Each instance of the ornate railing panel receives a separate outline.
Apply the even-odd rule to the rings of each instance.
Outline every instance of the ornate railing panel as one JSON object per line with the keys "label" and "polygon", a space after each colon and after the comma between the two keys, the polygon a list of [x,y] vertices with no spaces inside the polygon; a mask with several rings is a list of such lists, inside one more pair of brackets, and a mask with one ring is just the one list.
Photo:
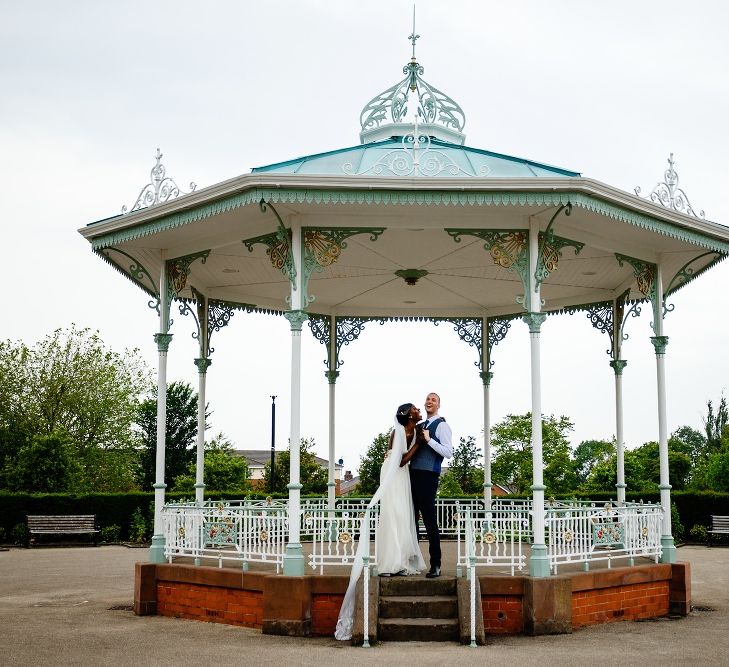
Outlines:
{"label": "ornate railing panel", "polygon": [[496,511],[473,510],[467,509],[459,516],[457,538],[457,568],[469,568],[473,562],[473,567],[495,567],[508,568],[513,577],[515,570],[522,571],[526,564],[526,555],[524,547],[530,541],[531,531],[530,511],[522,509],[500,509]]}
{"label": "ornate railing panel", "polygon": [[277,573],[282,566],[288,532],[287,512],[285,507],[265,506],[250,506],[240,503],[207,502],[201,505],[192,503],[169,504],[162,509],[165,539],[165,556],[171,561],[174,556],[189,556],[197,559],[206,557],[217,559],[221,568],[223,561],[233,560],[244,565],[251,562],[275,564]]}
{"label": "ornate railing panel", "polygon": [[[303,516],[302,539],[312,540],[312,550],[309,556],[309,565],[314,571],[318,567],[322,575],[325,566],[344,566],[351,567],[357,550],[362,520],[367,515],[365,509],[344,509],[311,511]],[[377,566],[377,551],[374,537],[379,515],[379,504],[370,510],[369,519],[370,549],[366,555],[370,555],[369,564]]]}
{"label": "ornate railing panel", "polygon": [[570,507],[557,507],[547,508],[545,520],[547,547],[551,570],[556,573],[560,564],[570,563],[606,561],[609,568],[615,559],[633,559],[637,557],[651,557],[657,562],[661,554],[661,527],[663,511],[660,505],[628,504],[621,506],[606,503],[602,506],[576,504]]}

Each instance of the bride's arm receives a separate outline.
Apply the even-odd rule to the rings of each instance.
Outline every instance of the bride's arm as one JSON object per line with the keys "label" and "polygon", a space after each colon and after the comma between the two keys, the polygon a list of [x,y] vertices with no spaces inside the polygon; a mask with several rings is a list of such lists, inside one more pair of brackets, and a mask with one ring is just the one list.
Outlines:
{"label": "bride's arm", "polygon": [[420,446],[422,439],[422,434],[419,433],[415,440],[415,442],[403,455],[400,463],[400,467],[402,467],[408,463],[413,457],[418,450]]}

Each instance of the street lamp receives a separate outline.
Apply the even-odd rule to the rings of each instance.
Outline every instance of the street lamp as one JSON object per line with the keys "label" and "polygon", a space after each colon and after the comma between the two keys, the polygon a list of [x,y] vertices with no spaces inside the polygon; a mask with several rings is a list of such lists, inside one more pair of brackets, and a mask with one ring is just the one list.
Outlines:
{"label": "street lamp", "polygon": [[271,397],[272,401],[271,424],[271,448],[270,471],[270,493],[273,494],[275,486],[275,400],[278,396],[272,395]]}

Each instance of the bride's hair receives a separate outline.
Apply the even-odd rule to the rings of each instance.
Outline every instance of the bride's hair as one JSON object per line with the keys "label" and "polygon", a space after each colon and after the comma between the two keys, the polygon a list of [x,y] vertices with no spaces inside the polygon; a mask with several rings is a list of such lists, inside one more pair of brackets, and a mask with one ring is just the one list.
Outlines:
{"label": "bride's hair", "polygon": [[396,420],[403,426],[407,424],[411,417],[410,414],[411,409],[415,406],[411,403],[407,403],[398,407],[396,414]]}

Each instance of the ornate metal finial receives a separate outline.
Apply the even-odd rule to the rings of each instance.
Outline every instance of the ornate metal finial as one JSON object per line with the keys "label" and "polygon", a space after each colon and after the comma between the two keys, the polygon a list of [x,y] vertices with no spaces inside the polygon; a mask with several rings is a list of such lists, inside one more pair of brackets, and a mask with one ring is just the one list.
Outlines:
{"label": "ornate metal finial", "polygon": [[[165,167],[161,163],[162,154],[158,147],[155,158],[157,162],[150,172],[151,176],[150,183],[144,186],[130,212],[164,203],[169,200],[188,193],[182,193],[174,180],[166,175]],[[196,183],[190,182],[190,193],[196,189]],[[126,204],[122,208],[122,214],[126,214],[128,210]]]}
{"label": "ornate metal finial", "polygon": [[[669,168],[664,173],[664,182],[657,183],[647,198],[653,202],[687,215],[703,218],[705,214],[703,210],[700,211],[698,216],[691,205],[686,194],[678,185],[679,178],[677,173],[674,168],[673,152],[668,159]],[[636,186],[635,191],[636,195],[640,196],[641,188]]]}
{"label": "ornate metal finial", "polygon": [[465,138],[462,132],[465,125],[465,114],[459,105],[451,98],[441,91],[427,83],[422,77],[424,69],[417,61],[415,55],[416,42],[421,36],[415,32],[415,8],[413,8],[413,29],[408,38],[412,45],[412,58],[403,68],[404,79],[375,97],[366,104],[360,115],[361,132],[360,136],[362,143],[376,141],[394,136],[402,136],[412,130],[413,118],[421,119],[423,132],[430,136],[452,143],[463,145]]}
{"label": "ornate metal finial", "polygon": [[415,5],[413,5],[413,28],[412,32],[408,37],[412,44],[412,60],[415,61],[416,59],[415,53],[416,41],[420,38],[420,34],[416,34],[415,27]]}

